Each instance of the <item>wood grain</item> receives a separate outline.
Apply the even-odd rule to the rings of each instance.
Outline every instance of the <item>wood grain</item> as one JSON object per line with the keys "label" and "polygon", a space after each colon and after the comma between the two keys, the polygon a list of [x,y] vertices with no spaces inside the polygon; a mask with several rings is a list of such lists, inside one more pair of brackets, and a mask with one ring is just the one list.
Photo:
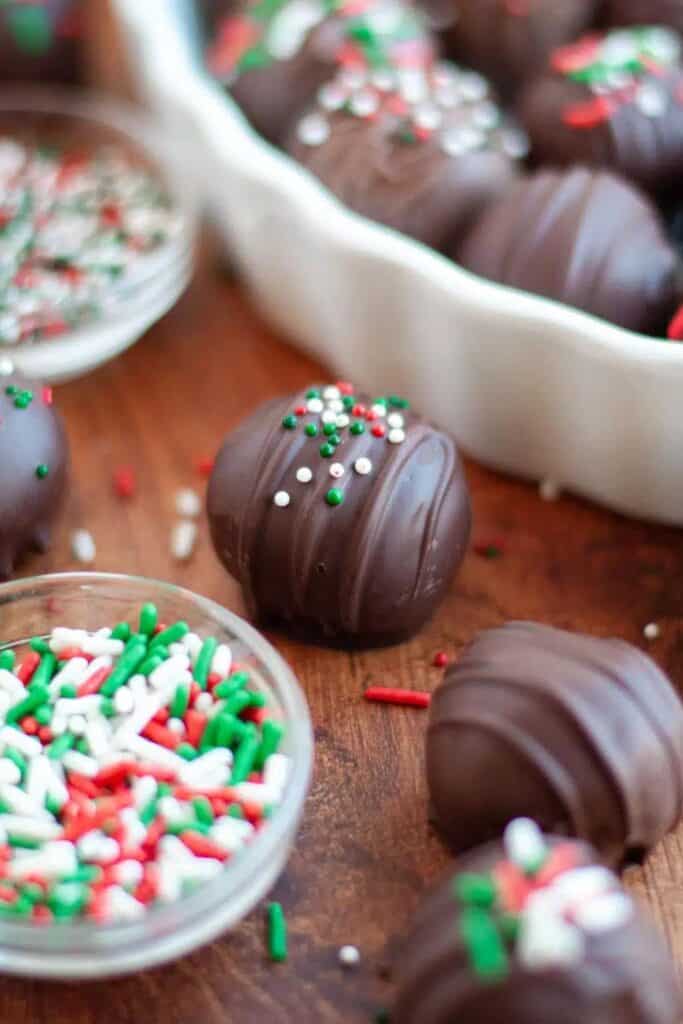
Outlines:
{"label": "wood grain", "polygon": [[[674,679],[683,682],[683,545],[680,532],[630,522],[572,499],[544,504],[532,486],[502,478],[470,464],[467,471],[473,494],[477,540],[497,539],[505,550],[497,561],[471,553],[434,622],[410,644],[385,651],[351,655],[305,647],[272,637],[299,676],[311,706],[318,741],[314,782],[294,855],[274,894],[285,906],[290,928],[290,960],[276,967],[266,962],[263,911],[258,910],[231,935],[177,964],[112,984],[55,985],[4,979],[0,988],[0,1020],[13,1024],[136,1024],[145,1019],[177,1024],[365,1022],[392,997],[384,967],[426,885],[449,865],[450,856],[428,824],[423,765],[424,712],[366,705],[361,696],[366,685],[390,683],[433,689],[441,674],[430,665],[437,649],[454,655],[477,630],[514,618],[528,618],[606,636],[617,635],[647,647]],[[90,377],[58,389],[57,401],[67,420],[73,451],[73,479],[68,505],[51,554],[24,565],[25,574],[77,568],[70,554],[69,533],[78,526],[91,530],[98,544],[98,570],[139,573],[177,582],[241,611],[238,591],[219,566],[209,545],[205,521],[194,559],[184,567],[172,562],[168,548],[177,488],[204,486],[194,467],[197,456],[214,453],[223,435],[260,401],[320,378],[322,369],[275,337],[261,322],[236,283],[220,272],[209,244],[193,287],[176,309],[128,354]],[[650,906],[665,929],[678,959],[683,958],[683,827],[656,850],[643,870],[629,871],[628,886]],[[111,472],[122,463],[135,467],[140,487],[136,499],[124,504],[112,494]],[[343,972],[336,959],[343,943],[357,944],[364,958],[357,972]],[[646,646],[641,631],[650,620],[660,623],[661,637]]]}

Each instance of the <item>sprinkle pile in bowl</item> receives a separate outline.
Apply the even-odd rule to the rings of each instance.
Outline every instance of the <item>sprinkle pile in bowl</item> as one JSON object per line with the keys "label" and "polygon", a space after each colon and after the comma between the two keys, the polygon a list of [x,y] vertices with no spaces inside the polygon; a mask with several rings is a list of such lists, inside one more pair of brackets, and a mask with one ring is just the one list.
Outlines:
{"label": "sprinkle pile in bowl", "polygon": [[227,863],[263,829],[286,792],[292,759],[278,750],[285,731],[265,692],[255,686],[250,669],[235,662],[230,647],[210,634],[202,638],[183,621],[161,624],[155,604],[147,602],[134,623],[121,622],[93,631],[58,626],[22,648],[0,651],[0,918],[27,919],[40,924],[85,918],[100,923],[142,919],[153,904],[174,902],[225,870]]}
{"label": "sprinkle pile in bowl", "polygon": [[79,145],[36,145],[8,137],[0,137],[0,345],[42,341],[56,337],[116,308],[125,289],[126,295],[151,272],[149,256],[178,235],[182,221],[159,175],[115,145],[97,146],[91,151]]}

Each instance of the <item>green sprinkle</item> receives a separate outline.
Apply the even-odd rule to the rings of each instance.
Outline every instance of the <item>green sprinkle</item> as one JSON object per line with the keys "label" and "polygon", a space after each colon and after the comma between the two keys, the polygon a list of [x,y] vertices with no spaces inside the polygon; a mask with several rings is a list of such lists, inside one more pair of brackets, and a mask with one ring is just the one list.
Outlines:
{"label": "green sprinkle", "polygon": [[515,944],[519,935],[521,925],[520,918],[516,915],[508,913],[501,915],[498,919],[498,924],[502,935],[506,943]]}
{"label": "green sprinkle", "polygon": [[144,659],[136,671],[137,673],[147,677],[166,660],[166,659],[161,652],[156,652],[144,658]]}
{"label": "green sprinkle", "polygon": [[100,692],[106,697],[113,697],[117,690],[126,683],[135,672],[145,658],[147,651],[146,644],[134,635],[127,644],[111,674],[102,687]]}
{"label": "green sprinkle", "polygon": [[228,808],[227,812],[227,816],[237,819],[242,820],[245,818],[244,810],[240,805],[236,803],[232,803]]}
{"label": "green sprinkle", "polygon": [[158,611],[156,606],[152,603],[145,603],[141,609],[139,621],[139,632],[147,636],[151,636],[154,632],[158,623]]}
{"label": "green sprinkle", "polygon": [[205,753],[214,747],[215,745],[214,739],[220,715],[217,716],[208,721],[203,733],[199,746],[199,753],[201,754]]}
{"label": "green sprinkle", "polygon": [[213,692],[215,697],[226,700],[232,697],[234,694],[239,692],[243,689],[244,685],[241,681],[237,681],[232,678],[219,684],[215,687]]}
{"label": "green sprinkle", "polygon": [[261,743],[255,759],[254,766],[257,769],[262,768],[267,758],[277,751],[284,733],[283,726],[269,718],[263,724],[261,732]]}
{"label": "green sprinkle", "polygon": [[490,908],[495,904],[497,897],[497,891],[495,883],[492,877],[473,873],[462,873],[456,877],[454,884],[454,893],[461,903],[484,908]]}
{"label": "green sprinkle", "polygon": [[333,456],[335,451],[334,445],[328,442],[324,444],[320,447],[320,455],[324,458],[329,458]]}
{"label": "green sprinkle", "polygon": [[49,813],[56,817],[58,816],[63,806],[62,802],[53,796],[48,794],[46,797],[44,804]]}
{"label": "green sprinkle", "polygon": [[296,415],[290,414],[284,417],[282,421],[282,425],[284,429],[291,430],[297,429],[298,421]]}
{"label": "green sprinkle", "polygon": [[356,421],[351,424],[349,429],[352,434],[357,436],[362,435],[365,431],[365,424],[360,421]]}
{"label": "green sprinkle", "polygon": [[329,439],[329,444],[333,445],[335,448],[341,443],[341,439],[340,435],[336,431],[335,427],[335,432],[329,436],[328,441]]}
{"label": "green sprinkle", "polygon": [[25,837],[10,834],[7,838],[7,844],[14,848],[33,850],[36,850],[42,847],[43,843],[39,840],[30,839]]}
{"label": "green sprinkle", "polygon": [[75,749],[80,753],[86,755],[90,753],[89,745],[87,740],[84,736],[78,738],[75,743]]}
{"label": "green sprinkle", "polygon": [[190,687],[186,684],[179,684],[176,689],[174,696],[169,709],[171,717],[182,719],[188,707],[190,695]]}
{"label": "green sprinkle", "polygon": [[204,797],[197,797],[192,802],[192,806],[197,820],[200,824],[207,825],[211,825],[214,820],[214,814],[210,802]]}
{"label": "green sprinkle", "polygon": [[9,709],[6,714],[6,723],[11,724],[17,722],[25,716],[33,713],[36,709],[49,700],[50,693],[48,687],[42,684],[37,684],[28,691],[26,698]]}
{"label": "green sprinkle", "polygon": [[498,981],[507,976],[509,969],[508,956],[503,941],[494,921],[488,912],[480,907],[468,906],[463,909],[460,920],[460,931],[469,954],[470,961],[474,971],[481,979],[489,981]]}
{"label": "green sprinkle", "polygon": [[236,716],[240,715],[243,711],[251,705],[251,697],[250,693],[242,689],[230,697],[225,704],[225,712],[230,715]]}
{"label": "green sprinkle", "polygon": [[70,917],[80,912],[87,903],[89,896],[89,888],[83,884],[78,882],[62,882],[54,886],[48,897],[48,904],[56,917]]}
{"label": "green sprinkle", "polygon": [[325,423],[323,426],[323,432],[325,436],[329,437],[332,435],[336,434],[336,425],[333,423]]}
{"label": "green sprinkle", "polygon": [[35,711],[35,718],[39,725],[44,726],[48,725],[51,722],[53,714],[53,708],[48,704],[44,704]]}
{"label": "green sprinkle", "polygon": [[33,400],[33,393],[29,391],[20,391],[14,400],[14,404],[17,409],[23,410],[29,407]]}
{"label": "green sprinkle", "polygon": [[74,699],[77,695],[77,688],[74,684],[66,683],[60,686],[60,697],[67,699]]}
{"label": "green sprinkle", "polygon": [[213,741],[212,746],[229,748],[236,737],[235,723],[237,720],[233,715],[222,712],[213,719],[214,727],[212,737]]}
{"label": "green sprinkle", "polygon": [[64,884],[75,883],[90,883],[99,880],[102,876],[102,870],[98,865],[81,864],[78,869],[69,875],[63,876],[60,881]]}
{"label": "green sprinkle", "polygon": [[156,796],[151,799],[141,809],[139,813],[139,819],[145,826],[149,826],[156,816],[157,811],[158,797]]}
{"label": "green sprinkle", "polygon": [[305,434],[310,437],[316,437],[318,434],[318,426],[314,423],[308,423],[304,429]]}
{"label": "green sprinkle", "polygon": [[11,650],[4,650],[0,652],[0,670],[11,671],[13,670],[16,660],[15,652]]}
{"label": "green sprinkle", "polygon": [[340,506],[344,500],[344,494],[342,490],[338,488],[331,488],[326,494],[325,499],[328,505],[335,507]]}
{"label": "green sprinkle", "polygon": [[111,635],[112,639],[118,639],[126,642],[130,639],[131,631],[129,624],[125,622],[120,622],[113,629]]}
{"label": "green sprinkle", "polygon": [[252,690],[248,692],[249,698],[249,707],[254,708],[264,708],[268,702],[266,695],[260,692]]}
{"label": "green sprinkle", "polygon": [[49,17],[45,8],[37,5],[19,5],[10,9],[6,13],[11,32],[19,49],[24,53],[33,57],[39,57],[45,55],[49,50],[52,40],[52,31]]}
{"label": "green sprinkle", "polygon": [[46,478],[49,474],[49,465],[42,463],[36,467],[35,474],[37,478],[42,480]]}
{"label": "green sprinkle", "polygon": [[306,399],[321,398],[321,393],[320,389],[312,388],[314,389],[309,389],[306,393]]}
{"label": "green sprinkle", "polygon": [[49,683],[53,676],[56,668],[57,660],[54,654],[49,651],[42,656],[41,661],[34,673],[28,688],[32,691],[38,686],[42,687]]}
{"label": "green sprinkle", "polygon": [[217,640],[213,637],[208,637],[203,643],[196,660],[193,677],[203,691],[206,689],[208,677],[210,670],[212,661],[218,645]]}
{"label": "green sprinkle", "polygon": [[230,785],[236,785],[245,781],[251,772],[256,754],[260,745],[260,733],[253,724],[249,723],[245,727],[243,736],[234,756]]}
{"label": "green sprinkle", "polygon": [[61,759],[65,753],[73,747],[76,739],[71,733],[65,732],[54,740],[46,750],[48,758],[55,760]]}
{"label": "green sprinkle", "polygon": [[284,962],[287,958],[287,928],[285,916],[280,903],[272,901],[267,907],[268,927],[268,950],[270,958],[273,962]]}
{"label": "green sprinkle", "polygon": [[103,715],[108,718],[114,717],[117,714],[114,703],[110,698],[103,697],[100,703],[100,710]]}
{"label": "green sprinkle", "polygon": [[169,645],[180,641],[190,630],[188,624],[183,621],[178,621],[161,632],[151,641],[150,650],[155,650],[161,645]]}
{"label": "green sprinkle", "polygon": [[11,397],[17,395],[19,389],[14,385],[8,385],[5,389],[5,394]]}
{"label": "green sprinkle", "polygon": [[35,637],[30,642],[30,647],[33,651],[42,655],[49,653],[50,649],[48,643],[42,637]]}
{"label": "green sprinkle", "polygon": [[342,403],[345,409],[348,413],[352,409],[355,404],[355,397],[347,395],[342,398]]}
{"label": "green sprinkle", "polygon": [[42,902],[44,894],[43,891],[42,886],[34,883],[24,883],[19,890],[21,897],[28,900],[34,905],[38,902]]}
{"label": "green sprinkle", "polygon": [[188,761],[194,760],[198,756],[198,752],[190,743],[180,743],[175,751],[179,756]]}
{"label": "green sprinkle", "polygon": [[406,399],[396,395],[389,395],[388,398],[388,404],[393,407],[401,409],[408,409],[410,406],[410,402]]}
{"label": "green sprinkle", "polygon": [[230,681],[238,682],[243,686],[247,684],[250,680],[250,676],[248,672],[244,670],[238,670],[233,672],[229,678],[229,682]]}

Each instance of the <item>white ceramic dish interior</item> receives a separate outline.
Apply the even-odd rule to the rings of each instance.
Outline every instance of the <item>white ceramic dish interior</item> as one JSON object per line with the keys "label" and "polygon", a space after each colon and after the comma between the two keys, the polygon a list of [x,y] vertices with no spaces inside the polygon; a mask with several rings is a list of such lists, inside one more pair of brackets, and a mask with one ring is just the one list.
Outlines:
{"label": "white ceramic dish interior", "polygon": [[197,221],[197,202],[176,149],[144,114],[111,100],[70,90],[5,89],[0,97],[0,116],[21,117],[22,113],[54,116],[97,131],[100,137],[118,139],[145,155],[162,176],[181,218],[180,230],[173,238],[147,257],[143,280],[137,278],[123,289],[114,311],[57,338],[42,342],[0,347],[0,356],[10,356],[16,368],[26,375],[53,384],[83,376],[130,347],[175,304],[186,288],[192,275],[194,244]]}
{"label": "white ceramic dish interior", "polygon": [[291,757],[291,771],[284,798],[266,827],[220,874],[184,899],[154,908],[140,921],[103,926],[88,922],[61,923],[45,929],[28,922],[0,920],[0,973],[65,980],[100,978],[141,970],[184,955],[236,925],[265,896],[283,870],[292,849],[310,779],[313,750],[312,730],[306,701],[288,665],[254,628],[217,604],[174,585],[131,576],[90,573],[74,573],[26,579],[0,586],[0,648],[23,647],[33,636],[48,634],[54,626],[62,625],[93,630],[122,620],[133,622],[145,602],[155,603],[164,621],[184,620],[201,635],[212,635],[229,644],[235,660],[247,665],[254,685],[268,695],[270,707],[286,728],[281,750]]}
{"label": "white ceramic dish interior", "polygon": [[170,133],[185,141],[211,213],[264,314],[278,328],[341,375],[361,381],[368,390],[405,392],[434,421],[451,430],[468,453],[490,466],[532,479],[547,479],[626,514],[683,525],[683,347],[637,335],[560,304],[479,279],[421,245],[351,213],[305,171],[259,138],[224,92],[203,70],[191,0],[114,0],[144,97]]}

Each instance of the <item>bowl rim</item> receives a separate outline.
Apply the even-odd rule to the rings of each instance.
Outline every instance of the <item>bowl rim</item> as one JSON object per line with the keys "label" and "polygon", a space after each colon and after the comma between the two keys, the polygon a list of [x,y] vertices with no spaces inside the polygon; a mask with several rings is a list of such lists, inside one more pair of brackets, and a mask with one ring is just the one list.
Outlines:
{"label": "bowl rim", "polygon": [[297,207],[297,215],[317,237],[416,274],[471,308],[494,307],[498,314],[553,332],[557,330],[575,348],[600,359],[625,361],[658,373],[683,373],[683,344],[631,331],[561,302],[482,278],[419,242],[350,210],[310,172],[257,134],[227,92],[207,71],[200,54],[185,34],[188,0],[149,0],[143,5],[137,0],[113,0],[120,17],[146,48],[144,68],[138,70],[144,77],[156,77],[155,89],[161,86],[186,113],[200,120],[202,131],[211,132],[213,144],[244,174],[270,190],[279,191],[283,203]]}
{"label": "bowl rim", "polygon": [[[168,904],[153,906],[139,921],[102,924],[85,921],[60,922],[55,928],[42,929],[29,922],[0,921],[0,970],[7,954],[16,946],[48,959],[55,951],[52,942],[40,941],[58,932],[61,942],[57,956],[69,954],[70,941],[77,945],[78,955],[93,935],[103,936],[132,947],[138,939],[146,939],[150,925],[165,933],[168,926],[177,929],[179,910],[183,915],[185,924],[189,924],[199,907],[220,906],[228,888],[240,893],[256,869],[268,864],[270,855],[283,843],[299,817],[309,788],[313,762],[313,732],[308,702],[290,666],[266,638],[241,617],[214,601],[176,584],[144,576],[98,572],[66,572],[27,577],[0,584],[0,651],[9,645],[2,643],[2,607],[14,599],[18,605],[24,597],[36,596],[45,588],[73,587],[84,592],[99,585],[133,585],[180,599],[211,617],[256,655],[278,687],[277,695],[292,743],[291,772],[282,802],[266,827],[259,831],[242,855],[236,858],[234,864],[187,896]],[[87,956],[106,959],[110,950],[91,947]]]}
{"label": "bowl rim", "polygon": [[173,237],[148,254],[149,264],[140,276],[129,281],[123,280],[119,283],[124,291],[118,306],[101,316],[93,318],[55,338],[34,342],[0,345],[0,352],[20,359],[31,352],[52,351],[84,342],[101,327],[126,326],[143,312],[148,302],[148,292],[175,278],[183,264],[192,263],[200,216],[200,203],[187,172],[187,161],[146,111],[127,102],[96,91],[66,86],[54,87],[17,83],[10,84],[0,92],[0,115],[34,113],[93,123],[120,135],[145,157],[164,184],[170,195],[180,220],[179,230]]}

